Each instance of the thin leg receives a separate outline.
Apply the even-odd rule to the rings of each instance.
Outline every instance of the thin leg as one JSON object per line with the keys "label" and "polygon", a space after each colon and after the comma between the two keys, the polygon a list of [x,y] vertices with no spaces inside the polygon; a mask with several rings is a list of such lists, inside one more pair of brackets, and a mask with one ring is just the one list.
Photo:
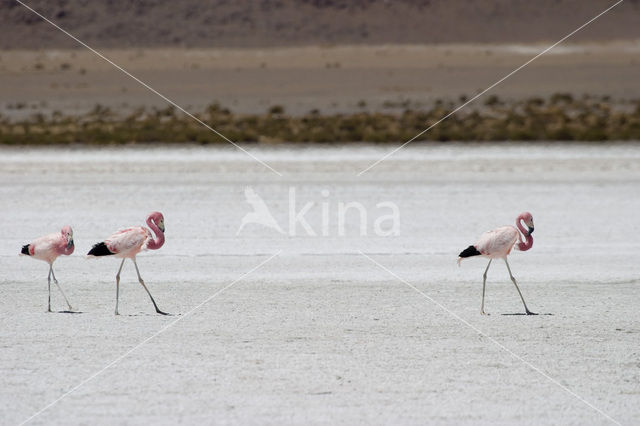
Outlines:
{"label": "thin leg", "polygon": [[487,273],[492,261],[492,259],[490,259],[488,264],[483,275],[483,285],[482,298],[481,313],[482,315],[486,315],[485,311],[484,310],[485,290],[486,284]]}
{"label": "thin leg", "polygon": [[52,312],[51,309],[51,292],[50,290],[51,286],[50,287],[51,282],[52,266],[50,263],[50,267],[48,277],[48,308],[47,312]]}
{"label": "thin leg", "polygon": [[73,309],[68,300],[66,296],[58,282],[56,278],[51,264],[51,273],[54,282],[63,296],[64,299],[68,306],[69,311],[72,311]]}
{"label": "thin leg", "polygon": [[123,259],[120,266],[116,276],[116,298],[115,315],[119,315],[118,308],[119,294],[119,290],[120,274],[126,259]]}
{"label": "thin leg", "polygon": [[535,313],[531,312],[528,308],[521,292],[517,284],[516,280],[512,274],[511,270],[506,257],[505,256],[504,260],[508,270],[510,277],[516,288],[520,296],[524,306],[527,315],[538,315]]}
{"label": "thin leg", "polygon": [[150,297],[153,304],[155,308],[157,313],[164,315],[168,315],[168,314],[160,310],[159,309],[156,303],[151,294],[144,283],[144,282],[139,272],[135,258],[132,258],[138,277],[140,283],[146,291]]}

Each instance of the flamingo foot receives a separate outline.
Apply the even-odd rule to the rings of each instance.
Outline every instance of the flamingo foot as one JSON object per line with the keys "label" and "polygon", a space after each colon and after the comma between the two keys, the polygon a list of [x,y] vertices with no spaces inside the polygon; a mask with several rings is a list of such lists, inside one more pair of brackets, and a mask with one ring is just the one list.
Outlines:
{"label": "flamingo foot", "polygon": [[490,314],[488,314],[483,310],[481,310],[481,315],[487,316]]}
{"label": "flamingo foot", "polygon": [[527,315],[539,315],[536,313],[532,312],[527,309],[526,312]]}
{"label": "flamingo foot", "polygon": [[159,314],[163,315],[170,316],[171,314],[164,312],[156,308],[156,312]]}

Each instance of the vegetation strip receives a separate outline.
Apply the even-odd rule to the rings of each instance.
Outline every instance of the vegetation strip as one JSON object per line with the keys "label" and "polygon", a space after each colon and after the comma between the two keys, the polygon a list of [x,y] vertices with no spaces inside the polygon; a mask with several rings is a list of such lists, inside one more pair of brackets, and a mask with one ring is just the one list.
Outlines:
{"label": "vegetation strip", "polygon": [[[459,112],[421,136],[418,141],[461,141],[542,140],[575,141],[640,140],[640,100],[615,102],[607,97],[584,96],[578,99],[568,94],[555,94],[546,99],[534,98],[518,101],[504,101],[495,96],[489,96],[484,104]],[[236,142],[280,143],[285,142],[384,142],[395,143],[409,139],[454,109],[454,103],[439,100],[429,109],[413,110],[409,104],[397,106],[406,108],[397,112],[367,112],[364,101],[358,104],[362,112],[326,115],[315,110],[301,116],[287,115],[282,106],[273,106],[263,115],[240,115],[214,103],[196,116]],[[97,105],[91,112],[76,116],[68,116],[58,112],[47,114],[37,113],[26,119],[13,119],[0,115],[0,144],[8,145],[113,144],[146,143],[193,143],[210,144],[224,142],[221,138],[187,117],[172,107],[160,109],[139,109],[127,115],[119,115],[107,107]]]}

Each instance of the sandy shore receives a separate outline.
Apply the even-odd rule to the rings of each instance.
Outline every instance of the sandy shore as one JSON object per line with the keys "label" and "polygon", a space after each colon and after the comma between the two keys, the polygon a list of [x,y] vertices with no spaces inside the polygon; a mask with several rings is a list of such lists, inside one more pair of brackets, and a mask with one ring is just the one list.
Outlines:
{"label": "sandy shore", "polygon": [[[317,109],[325,113],[364,110],[389,110],[430,105],[438,98],[457,100],[461,95],[471,96],[490,85],[544,49],[545,45],[470,45],[386,46],[350,46],[260,49],[156,49],[104,50],[106,56],[179,104],[196,111],[215,101],[239,113],[260,113],[275,105],[283,105],[288,113],[298,114]],[[83,112],[99,103],[125,112],[140,106],[166,106],[164,101],[89,51],[80,50],[4,51],[0,53],[0,112],[11,116],[58,110],[68,113]],[[575,95],[587,93],[626,99],[640,97],[638,81],[640,42],[613,42],[597,44],[561,45],[500,85],[491,93],[510,98],[545,96],[557,92],[569,92]]]}

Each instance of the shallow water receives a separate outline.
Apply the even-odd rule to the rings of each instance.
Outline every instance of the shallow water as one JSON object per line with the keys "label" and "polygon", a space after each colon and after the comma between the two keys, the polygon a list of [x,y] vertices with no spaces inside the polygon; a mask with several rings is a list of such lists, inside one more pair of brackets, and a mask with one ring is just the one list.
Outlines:
{"label": "shallow water", "polygon": [[[608,419],[593,406],[622,423],[640,422],[640,375],[637,301],[640,294],[640,262],[636,261],[640,181],[640,144],[599,145],[539,144],[444,144],[407,147],[361,176],[356,174],[390,151],[383,146],[250,148],[251,152],[283,175],[279,176],[233,148],[0,149],[0,314],[2,318],[0,416],[6,424],[23,421],[177,318],[184,318],[35,418],[34,423],[190,422],[243,423],[423,423],[425,419],[441,423],[606,423]],[[165,247],[139,256],[140,271],[161,308],[182,316],[156,317],[129,264],[124,267],[119,317],[113,317],[115,259],[83,259],[90,246],[123,226],[141,224],[152,209],[164,212],[167,227]],[[534,317],[503,315],[524,311],[502,263],[498,261],[489,272],[486,318],[479,315],[483,260],[471,259],[456,267],[456,255],[486,229],[511,223],[522,210],[532,211],[536,226],[532,250],[511,255],[510,264],[531,310],[546,314]],[[65,223],[74,226],[76,253],[56,262],[57,275],[79,315],[46,314],[46,265],[16,255],[30,239],[59,229]],[[264,202],[283,233],[251,222],[237,235],[242,219],[252,209],[244,195],[249,186]],[[394,204],[399,212],[398,236],[376,236],[375,222],[389,212],[378,203]],[[309,202],[305,219],[314,236],[299,223],[290,225],[292,190],[295,194],[294,216]],[[344,236],[340,226],[340,203],[358,203],[367,216],[363,221],[354,208],[343,216]],[[567,389],[523,363],[523,359],[550,376]],[[277,252],[277,256],[252,273],[242,276]],[[61,297],[53,292],[54,307],[63,308]],[[360,253],[366,253],[390,271],[385,270]]]}

